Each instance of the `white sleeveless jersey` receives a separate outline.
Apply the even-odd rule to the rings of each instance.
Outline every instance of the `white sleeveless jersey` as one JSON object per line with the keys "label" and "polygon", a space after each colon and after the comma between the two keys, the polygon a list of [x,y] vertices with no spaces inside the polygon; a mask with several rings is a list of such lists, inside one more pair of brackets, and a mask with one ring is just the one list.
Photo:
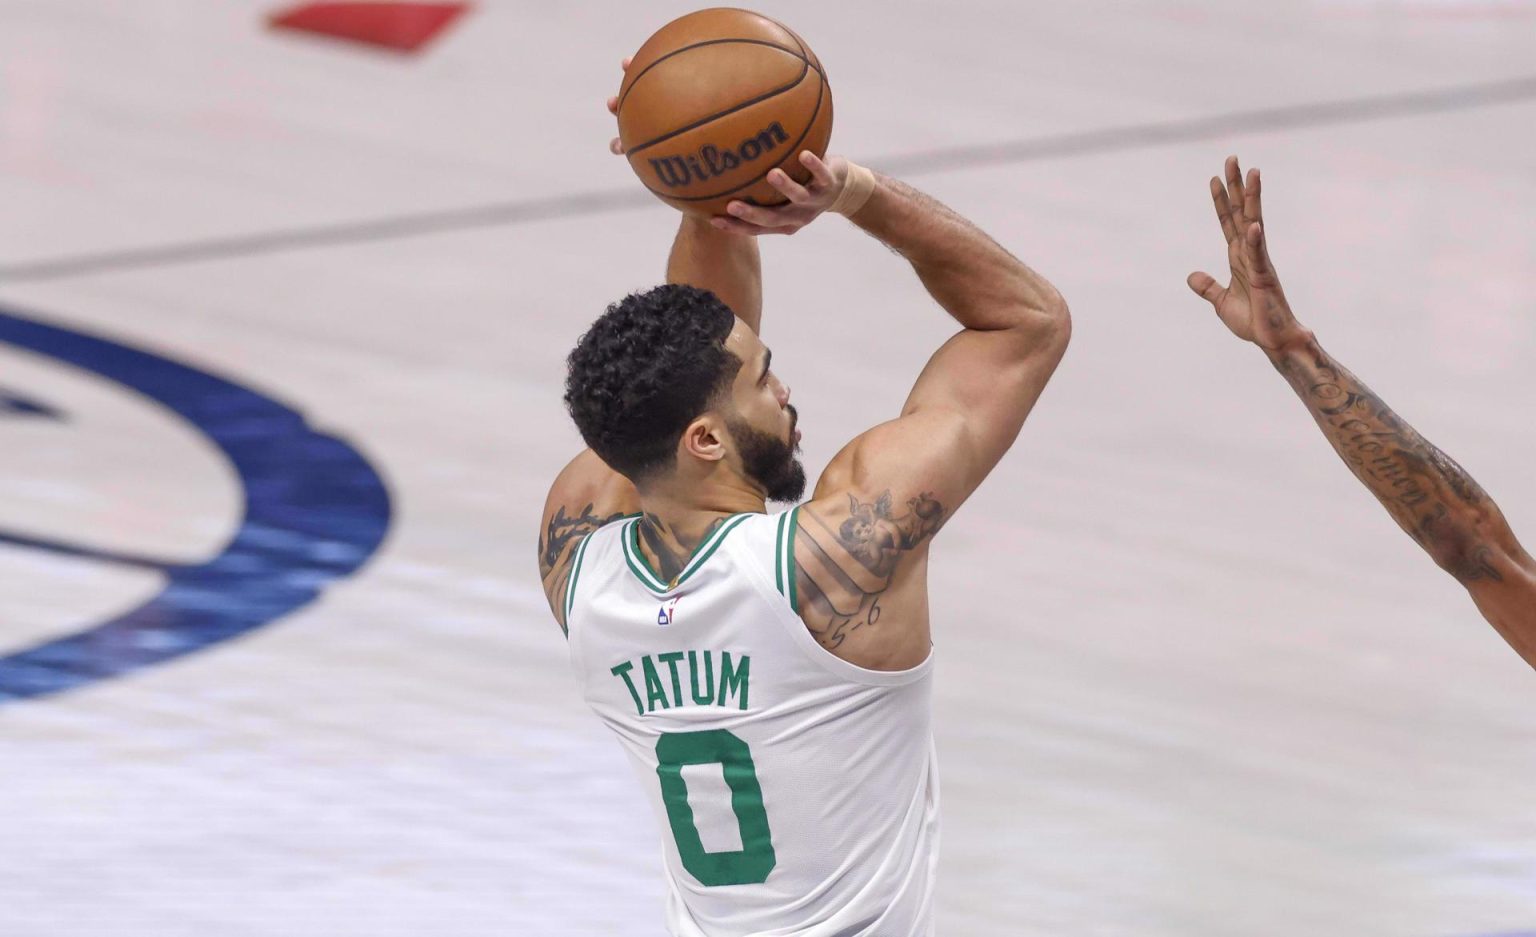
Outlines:
{"label": "white sleeveless jersey", "polygon": [[795,510],[781,515],[741,514],[728,519],[700,547],[674,583],[665,583],[649,568],[638,547],[638,518],[615,522],[594,532],[578,548],[565,598],[571,660],[587,701],[626,749],[663,831],[669,927],[678,937],[855,937],[907,937],[930,934],[938,833],[938,784],[931,730],[931,658],[903,672],[874,672],[841,660],[819,646],[793,608]]}

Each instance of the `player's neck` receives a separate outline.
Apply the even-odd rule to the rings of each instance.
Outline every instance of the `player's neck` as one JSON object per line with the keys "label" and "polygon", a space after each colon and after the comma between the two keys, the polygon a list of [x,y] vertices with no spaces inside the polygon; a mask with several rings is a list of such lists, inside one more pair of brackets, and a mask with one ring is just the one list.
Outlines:
{"label": "player's neck", "polygon": [[765,509],[764,493],[740,478],[685,479],[675,478],[642,487],[639,492],[642,515],[638,538],[645,557],[663,578],[670,578],[678,574],[699,546],[730,516],[743,513],[763,513]]}
{"label": "player's neck", "polygon": [[706,526],[718,517],[742,513],[763,513],[766,509],[765,491],[722,461],[701,466],[683,467],[663,478],[652,479],[636,485],[643,513],[656,516],[675,526],[685,529],[698,522]]}

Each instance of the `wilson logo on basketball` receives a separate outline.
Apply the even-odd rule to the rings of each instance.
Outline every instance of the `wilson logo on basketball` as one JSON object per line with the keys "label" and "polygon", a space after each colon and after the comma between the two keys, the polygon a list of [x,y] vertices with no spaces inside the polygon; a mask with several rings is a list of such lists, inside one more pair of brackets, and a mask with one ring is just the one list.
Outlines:
{"label": "wilson logo on basketball", "polygon": [[713,145],[703,146],[698,153],[650,158],[649,162],[661,184],[669,188],[682,187],[726,174],[740,167],[743,163],[755,161],[781,144],[788,143],[789,137],[780,123],[776,121],[755,135],[743,141],[733,149],[722,150]]}

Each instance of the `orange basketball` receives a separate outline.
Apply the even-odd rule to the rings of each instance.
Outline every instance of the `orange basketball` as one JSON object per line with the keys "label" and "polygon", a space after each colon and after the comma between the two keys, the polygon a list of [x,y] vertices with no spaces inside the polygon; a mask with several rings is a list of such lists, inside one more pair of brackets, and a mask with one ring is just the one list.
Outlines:
{"label": "orange basketball", "polygon": [[657,197],[683,211],[707,215],[722,214],[732,198],[768,206],[785,201],[765,180],[770,169],[778,167],[803,184],[811,176],[797,157],[805,149],[824,157],[832,128],[832,95],[818,58],[792,30],[767,17],[745,10],[715,7],[688,14],[662,27],[636,52],[619,91],[617,112],[621,144],[633,170]]}

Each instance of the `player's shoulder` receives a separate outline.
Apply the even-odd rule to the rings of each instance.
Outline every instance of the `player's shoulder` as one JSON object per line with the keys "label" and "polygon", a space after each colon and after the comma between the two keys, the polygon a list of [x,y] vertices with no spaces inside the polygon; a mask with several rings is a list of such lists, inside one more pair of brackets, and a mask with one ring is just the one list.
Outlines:
{"label": "player's shoulder", "polygon": [[561,471],[551,486],[541,519],[538,546],[541,582],[552,611],[564,628],[563,601],[577,547],[592,532],[637,513],[639,509],[639,496],[632,483],[606,465],[588,449],[579,455]]}

